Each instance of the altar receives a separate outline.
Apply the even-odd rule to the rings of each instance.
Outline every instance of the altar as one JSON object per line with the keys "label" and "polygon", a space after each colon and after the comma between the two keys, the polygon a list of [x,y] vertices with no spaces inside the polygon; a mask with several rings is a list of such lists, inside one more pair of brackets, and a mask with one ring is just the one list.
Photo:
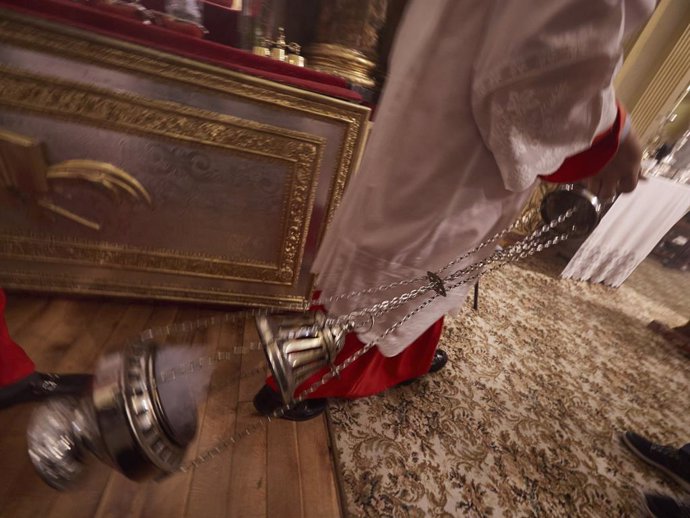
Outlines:
{"label": "altar", "polygon": [[258,56],[188,34],[63,0],[0,0],[0,285],[7,289],[300,309],[310,298],[313,280],[309,270],[321,238],[360,157],[370,112],[343,78]]}

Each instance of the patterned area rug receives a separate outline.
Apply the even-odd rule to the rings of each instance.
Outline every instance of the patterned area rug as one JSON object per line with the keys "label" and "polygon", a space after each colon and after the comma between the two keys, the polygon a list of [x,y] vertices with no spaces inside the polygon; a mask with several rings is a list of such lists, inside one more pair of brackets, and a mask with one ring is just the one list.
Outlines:
{"label": "patterned area rug", "polygon": [[565,262],[551,255],[496,271],[482,280],[478,313],[467,307],[459,318],[447,322],[441,346],[449,353],[447,368],[405,387],[392,389],[373,398],[331,402],[329,413],[345,507],[349,516],[439,517],[532,516],[622,517],[642,516],[640,491],[655,491],[682,497],[681,490],[639,461],[620,445],[617,433],[631,429],[658,441],[680,445],[690,440],[690,359],[646,327],[655,318],[676,327],[690,319],[690,274],[680,274],[673,304],[663,305],[663,295],[648,296],[656,269],[643,266],[642,283],[632,279],[617,290],[603,286],[558,279]]}

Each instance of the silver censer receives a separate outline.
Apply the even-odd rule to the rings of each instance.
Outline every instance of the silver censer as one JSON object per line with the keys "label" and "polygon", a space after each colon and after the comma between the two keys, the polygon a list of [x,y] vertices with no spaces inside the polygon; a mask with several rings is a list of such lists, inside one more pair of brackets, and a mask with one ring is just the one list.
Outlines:
{"label": "silver censer", "polygon": [[[181,470],[182,460],[197,430],[197,410],[193,395],[178,383],[159,383],[163,376],[157,359],[160,349],[153,341],[134,344],[121,352],[102,357],[96,366],[92,388],[81,397],[49,400],[36,409],[29,424],[28,433],[29,456],[40,476],[55,489],[66,489],[73,485],[87,469],[90,459],[98,459],[133,480],[158,479]],[[255,314],[259,334],[269,366],[278,384],[283,401],[288,408],[363,355],[374,343],[369,344],[335,368],[335,358],[342,349],[346,334],[357,327],[356,318],[330,317],[321,312],[275,313],[267,312]],[[550,240],[552,244],[568,237],[586,235],[598,224],[603,209],[598,199],[582,187],[568,184],[546,195],[539,210],[548,230],[560,238]],[[500,256],[501,261],[508,262],[544,249],[537,238],[546,232],[542,229],[525,239],[515,252]],[[410,292],[419,295],[431,290],[445,296],[443,279],[430,272],[432,283]],[[300,384],[328,365],[331,371],[300,394],[294,394]],[[368,314],[372,317],[396,305],[384,301]],[[477,279],[488,262],[472,266],[468,269]],[[198,465],[214,455],[203,455],[189,465]],[[444,279],[457,280],[454,273]],[[218,453],[224,448],[216,446]]]}
{"label": "silver censer", "polygon": [[[91,389],[78,398],[54,399],[42,404],[33,414],[27,432],[29,455],[34,466],[43,480],[56,489],[67,489],[75,483],[86,470],[90,460],[96,458],[122,473],[129,478],[137,481],[162,477],[175,471],[181,464],[187,447],[196,433],[197,423],[196,405],[190,393],[172,384],[157,385],[160,374],[156,362],[159,349],[154,342],[135,344],[124,351],[102,357],[97,364]],[[166,412],[174,405],[184,405],[185,412]]]}

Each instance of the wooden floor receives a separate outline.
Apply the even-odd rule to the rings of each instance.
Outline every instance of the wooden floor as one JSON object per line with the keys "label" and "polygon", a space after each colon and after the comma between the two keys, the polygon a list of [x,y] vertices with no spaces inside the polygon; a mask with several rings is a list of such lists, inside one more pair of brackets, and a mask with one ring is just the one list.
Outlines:
{"label": "wooden floor", "polygon": [[[322,518],[342,516],[325,418],[299,423],[275,420],[242,440],[231,450],[189,473],[175,475],[162,482],[134,483],[99,463],[81,486],[71,492],[60,493],[46,486],[35,473],[26,453],[26,425],[34,404],[27,404],[0,411],[0,517],[60,517],[158,517],[162,518],[191,517],[209,518],[220,517],[315,517]],[[91,372],[99,354],[120,349],[126,341],[145,329],[214,315],[213,311],[166,305],[38,297],[8,294],[7,321],[13,338],[26,349],[41,372]],[[262,373],[241,377],[242,373],[251,373],[264,363],[262,351],[255,346],[257,340],[253,323],[243,321],[198,331],[191,339],[200,350],[239,351],[234,348],[243,343],[241,354],[230,355],[230,360],[218,363],[213,372],[210,388],[199,409],[199,431],[188,455],[193,456],[208,448],[221,438],[260,420],[250,400],[263,382]]]}

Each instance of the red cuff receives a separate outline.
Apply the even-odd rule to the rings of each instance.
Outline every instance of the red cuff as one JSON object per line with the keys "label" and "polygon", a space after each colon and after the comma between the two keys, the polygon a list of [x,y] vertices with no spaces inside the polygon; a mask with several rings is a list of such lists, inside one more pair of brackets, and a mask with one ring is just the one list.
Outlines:
{"label": "red cuff", "polygon": [[624,127],[627,115],[622,106],[618,103],[618,113],[613,125],[609,130],[596,136],[591,146],[582,152],[567,158],[555,173],[539,177],[544,181],[556,183],[572,183],[596,175],[611,160],[618,150],[622,131]]}

